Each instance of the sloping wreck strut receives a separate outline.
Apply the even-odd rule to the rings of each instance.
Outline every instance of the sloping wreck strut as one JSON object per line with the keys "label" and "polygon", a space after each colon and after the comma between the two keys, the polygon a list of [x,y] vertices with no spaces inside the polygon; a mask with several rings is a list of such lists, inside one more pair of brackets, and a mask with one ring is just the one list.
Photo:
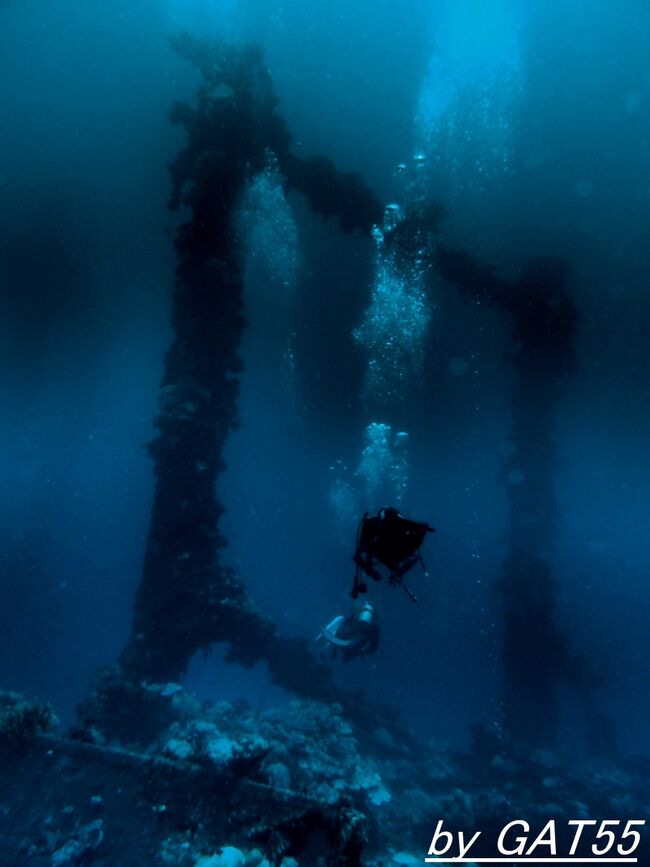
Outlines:
{"label": "sloping wreck strut", "polygon": [[224,541],[217,530],[222,508],[217,496],[217,479],[224,467],[222,455],[226,438],[236,424],[239,383],[242,365],[238,350],[243,327],[243,260],[234,219],[246,182],[263,168],[272,153],[289,185],[305,195],[318,214],[336,216],[343,231],[367,230],[381,216],[381,207],[357,176],[340,174],[326,158],[300,159],[290,153],[291,137],[276,109],[270,78],[258,50],[209,45],[186,35],[176,38],[174,47],[200,70],[202,78],[196,107],[178,103],[172,111],[172,120],[185,128],[189,142],[171,167],[174,186],[171,207],[187,206],[191,217],[178,228],[175,244],[178,260],[173,306],[173,341],[166,355],[156,423],[158,434],[149,447],[154,462],[155,491],[142,578],[135,603],[132,633],[120,660],[121,676],[132,682],[177,680],[195,652],[216,642],[229,642],[231,660],[248,665],[265,658],[277,683],[308,697],[349,702],[333,685],[326,670],[311,660],[304,643],[280,638],[273,624],[256,610],[238,577],[219,563],[218,552]]}

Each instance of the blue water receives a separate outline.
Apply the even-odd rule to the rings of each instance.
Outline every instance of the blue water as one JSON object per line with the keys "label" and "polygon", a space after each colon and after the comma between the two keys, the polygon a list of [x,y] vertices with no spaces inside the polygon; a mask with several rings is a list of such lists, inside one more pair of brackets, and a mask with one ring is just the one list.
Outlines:
{"label": "blue water", "polygon": [[[642,0],[527,0],[372,2],[251,2],[119,0],[110,4],[5,0],[0,7],[0,370],[0,582],[0,686],[49,699],[68,722],[97,667],[114,661],[126,641],[141,566],[154,480],[144,445],[152,436],[162,358],[169,341],[176,216],[165,208],[170,188],[167,167],[184,140],[166,117],[173,100],[191,100],[198,80],[168,46],[168,36],[183,27],[210,38],[259,42],[300,155],[325,154],[342,170],[359,172],[382,202],[403,202],[416,153],[425,156],[430,187],[447,211],[442,235],[512,277],[527,255],[560,255],[571,262],[569,289],[580,311],[576,370],[564,384],[556,425],[558,522],[552,555],[559,583],[558,619],[603,678],[595,703],[613,719],[624,752],[647,752],[648,678],[650,463],[647,229],[650,217],[650,7]],[[418,605],[393,588],[377,587],[383,640],[376,656],[340,670],[340,681],[399,707],[419,733],[464,745],[472,723],[499,724],[500,602],[494,588],[506,550],[507,488],[499,473],[509,442],[510,337],[499,315],[460,299],[452,286],[427,290],[419,359],[403,368],[400,406],[365,392],[368,354],[353,336],[380,283],[373,243],[321,221],[295,193],[272,201],[249,261],[240,426],[227,443],[227,469],[220,481],[227,562],[236,568],[261,609],[277,620],[284,634],[310,637],[347,605],[355,524],[332,493],[338,461],[345,465],[356,511],[370,498],[359,467],[367,424],[380,421],[409,434],[408,477],[400,507],[438,527],[424,549],[431,577],[414,576]],[[213,698],[247,696],[254,704],[281,700],[262,667],[247,674],[224,664],[217,653],[192,665],[187,684]],[[576,697],[562,692],[563,738],[579,744],[583,724]]]}

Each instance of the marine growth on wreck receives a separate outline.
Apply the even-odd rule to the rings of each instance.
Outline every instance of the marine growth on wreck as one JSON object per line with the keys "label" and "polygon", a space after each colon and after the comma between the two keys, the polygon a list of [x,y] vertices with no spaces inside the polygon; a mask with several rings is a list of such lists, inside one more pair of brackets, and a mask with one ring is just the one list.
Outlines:
{"label": "marine growth on wreck", "polygon": [[646,6],[499,0],[373,5],[356,0],[338,12],[320,0],[276,5],[210,0],[77,5],[66,0],[54,9],[8,3],[0,11],[0,50],[8,147],[0,165],[5,492],[0,528],[3,600],[0,641],[0,864],[39,867],[393,867],[425,863],[650,863],[647,639],[647,460],[647,264],[642,238],[650,216],[648,86],[644,63],[650,27]]}

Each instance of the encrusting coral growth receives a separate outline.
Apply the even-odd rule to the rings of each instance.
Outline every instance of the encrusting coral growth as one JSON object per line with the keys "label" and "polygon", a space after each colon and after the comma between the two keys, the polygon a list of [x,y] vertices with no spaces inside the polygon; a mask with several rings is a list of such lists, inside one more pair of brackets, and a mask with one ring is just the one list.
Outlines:
{"label": "encrusting coral growth", "polygon": [[504,629],[502,659],[504,680],[503,699],[505,729],[514,742],[550,747],[555,741],[558,686],[563,680],[573,686],[588,706],[592,747],[599,752],[613,750],[607,722],[595,709],[590,697],[597,680],[586,661],[572,648],[556,617],[558,590],[551,561],[558,514],[554,483],[557,462],[557,447],[554,435],[558,402],[564,382],[575,367],[575,339],[579,315],[566,287],[567,263],[559,259],[539,258],[524,262],[518,283],[510,284],[468,254],[440,244],[435,252],[439,273],[466,294],[493,307],[511,317],[514,350],[509,354],[515,373],[512,389],[512,447],[502,472],[510,503],[509,551],[498,587],[503,599]]}
{"label": "encrusting coral growth", "polygon": [[[78,728],[74,739],[35,734],[24,751],[6,751],[0,783],[0,859],[6,865],[38,864],[137,867],[144,863],[172,867],[383,867],[421,863],[439,818],[452,831],[482,830],[482,857],[492,856],[499,830],[514,816],[524,816],[538,831],[551,818],[567,829],[567,820],[604,816],[623,819],[646,813],[650,766],[642,758],[618,763],[569,757],[546,750],[512,749],[478,726],[469,752],[457,754],[440,742],[401,743],[383,726],[366,733],[347,721],[340,707],[299,700],[267,710],[254,710],[247,704],[205,703],[170,683],[148,687],[152,699],[164,707],[165,726],[137,753],[121,742],[97,743],[97,732]],[[648,852],[639,850],[640,864]],[[0,748],[7,745],[0,731]],[[11,705],[23,701],[12,695]]]}
{"label": "encrusting coral growth", "polygon": [[57,719],[49,705],[36,701],[29,701],[19,694],[11,692],[1,692],[0,697],[0,743],[16,748],[27,743],[37,735],[52,731],[58,723]]}
{"label": "encrusting coral growth", "polygon": [[290,153],[291,136],[277,110],[270,78],[258,49],[213,45],[185,34],[174,39],[174,49],[197,67],[202,76],[196,105],[176,104],[170,118],[185,129],[189,141],[171,167],[173,186],[171,206],[189,208],[189,219],[178,228],[175,243],[178,259],[173,305],[173,342],[166,355],[156,423],[158,434],[149,447],[154,462],[155,488],[142,580],[136,597],[131,635],[120,660],[120,673],[128,681],[178,679],[194,652],[217,642],[230,642],[232,658],[247,665],[266,657],[276,679],[293,690],[316,697],[319,682],[326,684],[324,695],[332,692],[324,669],[315,678],[314,663],[304,659],[306,648],[302,642],[285,642],[277,637],[274,625],[257,612],[238,576],[220,564],[217,551],[226,543],[218,529],[223,508],[216,493],[217,479],[224,467],[222,454],[226,438],[237,422],[236,404],[242,365],[238,352],[243,327],[243,265],[236,215],[247,182],[274,158],[286,182],[304,194],[318,214],[337,216],[343,231],[368,230],[382,209],[357,175],[339,173],[326,158],[301,159]]}

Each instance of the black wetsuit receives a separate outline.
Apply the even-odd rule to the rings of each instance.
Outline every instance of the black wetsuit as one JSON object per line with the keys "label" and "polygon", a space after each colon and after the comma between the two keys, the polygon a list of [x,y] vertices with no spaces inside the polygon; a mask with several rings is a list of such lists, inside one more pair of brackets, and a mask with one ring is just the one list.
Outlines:
{"label": "black wetsuit", "polygon": [[375,566],[381,564],[389,570],[388,582],[398,582],[401,578],[420,558],[419,550],[427,533],[434,530],[425,522],[418,522],[405,518],[395,508],[389,507],[380,510],[376,516],[364,516],[359,527],[355,554],[353,558],[357,566],[352,596],[356,597],[360,592],[365,592],[366,587],[360,580],[360,570],[377,581],[382,579],[382,574]]}

